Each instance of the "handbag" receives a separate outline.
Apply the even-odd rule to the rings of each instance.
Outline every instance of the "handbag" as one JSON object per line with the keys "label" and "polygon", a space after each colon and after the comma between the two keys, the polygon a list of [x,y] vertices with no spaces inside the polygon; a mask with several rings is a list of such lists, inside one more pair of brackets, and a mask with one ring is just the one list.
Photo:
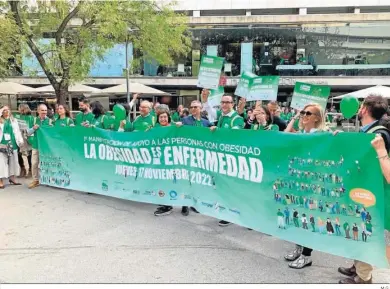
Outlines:
{"label": "handbag", "polygon": [[10,143],[9,141],[7,145],[1,144],[0,145],[0,153],[3,153],[7,155],[7,157],[11,157],[13,154],[13,150],[11,142]]}

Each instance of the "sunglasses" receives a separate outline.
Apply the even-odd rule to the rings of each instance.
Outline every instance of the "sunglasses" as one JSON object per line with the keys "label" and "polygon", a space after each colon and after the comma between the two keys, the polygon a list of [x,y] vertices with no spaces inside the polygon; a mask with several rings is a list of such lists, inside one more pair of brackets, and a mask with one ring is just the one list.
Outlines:
{"label": "sunglasses", "polygon": [[300,114],[302,116],[309,116],[313,115],[313,113],[309,111],[301,111]]}
{"label": "sunglasses", "polygon": [[221,104],[231,104],[234,102],[230,101],[221,101]]}
{"label": "sunglasses", "polygon": [[194,109],[201,108],[199,106],[190,106],[190,109]]}

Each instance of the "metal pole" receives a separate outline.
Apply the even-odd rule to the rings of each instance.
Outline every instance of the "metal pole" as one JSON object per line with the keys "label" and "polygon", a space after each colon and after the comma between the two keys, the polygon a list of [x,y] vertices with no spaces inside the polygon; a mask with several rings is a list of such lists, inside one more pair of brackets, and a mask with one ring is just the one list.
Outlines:
{"label": "metal pole", "polygon": [[130,101],[130,91],[129,74],[129,61],[128,52],[129,40],[127,35],[126,40],[126,76],[127,94],[127,102],[129,105]]}

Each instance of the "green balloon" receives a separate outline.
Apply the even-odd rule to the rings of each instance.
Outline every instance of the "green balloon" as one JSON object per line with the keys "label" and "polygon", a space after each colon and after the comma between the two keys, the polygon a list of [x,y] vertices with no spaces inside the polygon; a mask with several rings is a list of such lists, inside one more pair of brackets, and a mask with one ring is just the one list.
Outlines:
{"label": "green balloon", "polygon": [[342,99],[340,106],[341,112],[345,118],[349,119],[351,118],[358,112],[359,108],[359,102],[356,97],[348,96]]}
{"label": "green balloon", "polygon": [[126,112],[125,108],[121,105],[120,104],[116,104],[113,108],[113,112],[116,120],[118,120],[122,121],[122,120],[126,119]]}

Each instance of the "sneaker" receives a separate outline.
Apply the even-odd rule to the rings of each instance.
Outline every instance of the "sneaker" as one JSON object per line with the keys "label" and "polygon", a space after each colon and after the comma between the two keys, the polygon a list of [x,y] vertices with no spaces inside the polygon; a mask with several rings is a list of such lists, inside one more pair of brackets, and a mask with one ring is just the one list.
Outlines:
{"label": "sneaker", "polygon": [[162,206],[164,207],[159,207],[154,213],[155,216],[163,216],[171,214],[173,208],[170,206]]}
{"label": "sneaker", "polygon": [[230,225],[231,223],[227,221],[222,220],[220,221],[219,222],[219,226],[224,227]]}
{"label": "sneaker", "polygon": [[305,256],[301,254],[296,260],[288,264],[289,267],[295,269],[302,269],[307,266],[311,266],[312,264],[312,262],[311,257],[307,256]]}
{"label": "sneaker", "polygon": [[303,248],[302,246],[298,245],[296,245],[296,247],[293,252],[290,253],[284,256],[284,259],[287,261],[291,261],[289,262],[297,260],[300,255],[302,254]]}
{"label": "sneaker", "polygon": [[39,186],[40,184],[39,180],[33,180],[28,187],[30,189],[32,189]]}
{"label": "sneaker", "polygon": [[181,212],[182,215],[184,216],[188,216],[189,214],[189,208],[187,206],[183,206]]}
{"label": "sneaker", "polygon": [[191,210],[195,213],[199,213],[194,207],[190,207]]}

